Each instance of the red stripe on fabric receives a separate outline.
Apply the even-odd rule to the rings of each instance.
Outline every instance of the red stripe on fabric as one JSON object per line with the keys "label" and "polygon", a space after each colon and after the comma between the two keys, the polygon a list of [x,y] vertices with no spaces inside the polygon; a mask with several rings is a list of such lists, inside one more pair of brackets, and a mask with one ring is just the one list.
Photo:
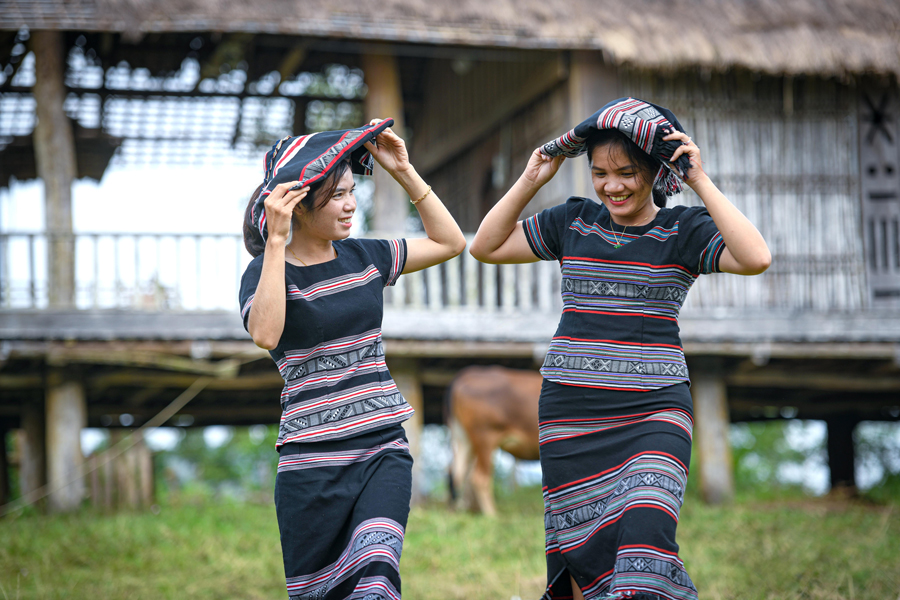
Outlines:
{"label": "red stripe on fabric", "polygon": [[632,461],[637,457],[648,455],[659,455],[668,457],[674,460],[683,468],[687,470],[683,462],[675,456],[665,452],[655,451],[647,451],[633,455],[620,464],[598,473],[584,478],[567,483],[550,490],[545,490],[549,493],[553,493],[568,487],[579,484],[604,475],[621,468],[627,463]]}
{"label": "red stripe on fabric", "polygon": [[351,279],[346,279],[330,284],[317,287],[311,291],[306,293],[302,290],[297,290],[297,295],[304,297],[314,295],[324,291],[350,284],[355,283],[369,279],[378,274],[377,269],[373,266],[358,277]]}
{"label": "red stripe on fabric", "polygon": [[[344,133],[337,142],[328,147],[325,152],[324,152],[317,157],[306,164],[301,171],[298,181],[303,181],[303,177],[310,164],[311,164],[324,156],[336,145],[341,143],[353,130]],[[313,178],[306,182],[307,184],[317,180],[322,177],[332,164],[342,156],[350,146],[348,145],[343,149],[324,167],[322,171],[317,177]]]}
{"label": "red stripe on fabric", "polygon": [[596,311],[580,309],[569,308],[562,311],[565,312],[570,312],[590,314],[595,314],[611,316],[626,317],[642,317],[659,319],[672,321],[677,323],[679,321],[675,318],[673,318],[647,314],[643,313],[619,313],[600,311]]}
{"label": "red stripe on fabric", "polygon": [[581,384],[574,384],[559,382],[553,382],[562,385],[568,385],[572,387],[584,387],[594,389],[600,389],[620,391],[644,392],[655,391],[651,389],[637,389],[625,387],[604,386]]}
{"label": "red stripe on fabric", "polygon": [[623,545],[618,547],[619,550],[623,549],[638,548],[648,548],[652,550],[660,552],[678,558],[678,554],[675,552],[668,551],[654,546],[634,544],[635,545]]}
{"label": "red stripe on fabric", "polygon": [[691,272],[683,266],[675,264],[659,265],[654,265],[649,263],[626,261],[613,261],[586,257],[568,256],[564,256],[562,260],[578,260],[592,262],[611,264],[634,265],[651,267],[655,269],[668,268],[677,268],[690,274]]}
{"label": "red stripe on fabric", "polygon": [[[324,168],[320,175],[305,182],[308,184],[316,181],[323,176],[325,172],[329,169],[332,164],[341,159],[351,146],[349,144],[337,154]],[[301,172],[298,182],[303,180],[303,175],[310,164],[327,153],[327,151],[305,165]],[[377,124],[364,129],[361,137],[372,131],[384,122],[382,121]],[[348,131],[339,139],[337,143],[333,144],[329,147],[329,150],[342,141],[352,132]]]}
{"label": "red stripe on fabric", "polygon": [[587,587],[590,587],[597,584],[600,580],[608,576],[613,573],[616,569],[610,569],[610,570],[602,574],[596,578],[596,579],[589,583]]}
{"label": "red stripe on fabric", "polygon": [[368,419],[356,421],[345,426],[326,429],[318,429],[310,432],[310,435],[290,436],[286,436],[282,443],[290,443],[291,440],[303,439],[308,437],[317,436],[328,433],[337,433],[345,430],[357,428],[363,425],[385,419],[409,414],[412,409],[411,407],[401,411],[376,415],[375,417]]}
{"label": "red stripe on fabric", "polygon": [[639,413],[628,415],[624,415],[616,417],[610,417],[590,419],[567,419],[544,421],[540,423],[541,426],[546,423],[559,423],[574,422],[597,421],[630,418],[634,418],[666,412],[677,412],[687,416],[687,412],[679,409],[665,409],[657,411],[652,411],[644,413]]}
{"label": "red stripe on fabric", "polygon": [[311,135],[305,135],[297,138],[289,147],[285,148],[280,159],[278,159],[274,166],[273,173],[273,178],[279,169],[282,167],[285,162],[285,158],[292,152],[297,145],[302,145]]}
{"label": "red stripe on fabric", "polygon": [[651,508],[658,509],[673,517],[677,524],[678,519],[669,511],[657,505],[652,505],[636,504],[634,505],[630,505],[623,509],[621,514],[614,519],[605,523],[601,526],[594,530],[580,543],[574,546],[559,550],[564,554],[577,549],[583,546],[598,532],[615,523],[619,520],[629,511],[634,508]]}
{"label": "red stripe on fabric", "polygon": [[[576,433],[562,437],[554,437],[551,439],[539,442],[539,446],[552,443],[601,432],[597,430]],[[641,420],[633,421],[609,426],[604,428],[602,432],[605,432],[616,427],[646,423],[648,419],[643,419]],[[660,420],[657,422],[664,422],[680,428],[688,434],[688,436],[692,438],[692,432],[680,425],[669,420]]]}
{"label": "red stripe on fabric", "polygon": [[552,340],[560,339],[564,339],[581,342],[592,342],[609,343],[615,345],[644,346],[642,347],[665,347],[674,348],[680,350],[684,350],[680,345],[645,343],[632,342],[624,343],[620,341],[613,340],[599,339],[577,338],[569,336],[554,336]]}

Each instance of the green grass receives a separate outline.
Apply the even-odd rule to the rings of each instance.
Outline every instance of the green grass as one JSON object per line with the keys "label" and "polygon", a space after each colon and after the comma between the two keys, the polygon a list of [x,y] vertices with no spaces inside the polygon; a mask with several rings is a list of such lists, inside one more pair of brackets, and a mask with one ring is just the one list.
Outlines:
{"label": "green grass", "polygon": [[[0,520],[0,600],[29,599],[286,599],[274,507],[264,504],[228,504],[183,500],[166,502],[159,513],[103,515],[87,510],[74,515],[47,517],[32,514]],[[680,552],[704,600],[731,599],[752,600],[813,599],[894,600],[900,597],[900,507],[792,496],[764,501],[743,499],[728,507],[708,507],[689,496],[679,528]],[[406,599],[415,600],[538,598],[544,586],[542,511],[539,490],[531,488],[498,498],[501,516],[491,519],[449,512],[440,504],[417,508],[411,514],[401,568]]]}

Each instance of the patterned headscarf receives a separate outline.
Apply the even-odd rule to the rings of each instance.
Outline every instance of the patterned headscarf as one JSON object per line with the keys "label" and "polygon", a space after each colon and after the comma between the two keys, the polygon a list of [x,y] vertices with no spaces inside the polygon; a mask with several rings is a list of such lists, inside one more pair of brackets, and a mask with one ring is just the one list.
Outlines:
{"label": "patterned headscarf", "polygon": [[589,118],[562,136],[543,145],[541,150],[544,155],[551,157],[562,155],[575,157],[587,152],[586,141],[593,131],[603,129],[617,129],[626,135],[642,150],[661,163],[653,187],[671,196],[682,191],[682,184],[676,172],[684,179],[690,167],[690,158],[684,153],[672,163],[668,161],[682,142],[676,140],[666,141],[662,138],[674,131],[685,131],[672,112],[665,108],[642,100],[631,98],[621,98],[608,104]]}
{"label": "patterned headscarf", "polygon": [[252,222],[258,229],[264,240],[267,238],[266,218],[264,206],[265,199],[277,185],[287,182],[297,182],[291,189],[298,189],[322,180],[343,160],[349,158],[352,173],[370,175],[375,161],[363,145],[367,142],[373,141],[376,136],[393,124],[393,119],[387,119],[375,125],[369,125],[355,129],[320,132],[302,136],[288,136],[277,142],[265,156],[265,174],[263,188],[251,211]]}

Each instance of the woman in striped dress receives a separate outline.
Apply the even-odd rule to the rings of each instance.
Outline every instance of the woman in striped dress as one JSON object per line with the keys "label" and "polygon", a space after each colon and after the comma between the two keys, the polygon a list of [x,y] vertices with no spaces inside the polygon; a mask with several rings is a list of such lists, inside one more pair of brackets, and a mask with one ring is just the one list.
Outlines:
{"label": "woman in striped dress", "polygon": [[[384,287],[394,284],[400,275],[432,266],[460,254],[466,242],[454,219],[409,163],[404,141],[392,132],[389,119],[359,129],[285,138],[266,155],[266,179],[249,204],[244,225],[245,246],[254,257],[243,275],[239,297],[245,326],[258,346],[268,349],[285,381],[281,396],[282,414],[277,443],[280,456],[274,491],[288,593],[291,600],[400,599],[399,563],[410,501],[412,460],[401,424],[413,414],[387,370],[381,332]],[[427,238],[384,240],[349,238],[350,222],[356,208],[352,171],[371,168],[371,156],[398,181],[418,209]]]}
{"label": "woman in striped dress", "polygon": [[[675,534],[690,463],[692,408],[687,368],[679,336],[677,317],[690,286],[700,274],[722,272],[751,275],[763,272],[772,260],[763,237],[704,173],[699,150],[669,110],[629,97],[612,102],[566,134],[534,151],[520,179],[485,217],[469,249],[474,257],[488,263],[521,263],[550,259],[561,263],[563,314],[541,369],[544,378],[539,411],[548,579],[545,599],[590,599],[693,600],[698,594],[679,557]],[[520,222],[517,218],[539,189],[555,175],[564,159],[588,153],[593,186],[599,201],[575,197]],[[695,191],[706,207],[665,206],[667,197],[681,190],[681,180]]]}

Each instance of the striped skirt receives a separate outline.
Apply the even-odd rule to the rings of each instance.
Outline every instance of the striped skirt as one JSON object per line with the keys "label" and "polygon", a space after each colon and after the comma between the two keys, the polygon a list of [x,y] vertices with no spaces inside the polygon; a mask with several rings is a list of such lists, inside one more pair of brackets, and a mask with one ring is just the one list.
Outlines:
{"label": "striped skirt", "polygon": [[281,447],[275,490],[275,501],[283,555],[287,589],[289,600],[400,600],[399,564],[410,505],[412,460],[404,432],[400,424],[345,440],[285,445]]}
{"label": "striped skirt", "polygon": [[540,458],[542,466],[548,584],[543,600],[572,599],[571,574],[586,599],[696,600],[698,594],[678,555],[675,533],[687,479],[691,448],[692,402],[687,383],[648,392],[611,391],[557,384],[544,380],[540,402]]}

